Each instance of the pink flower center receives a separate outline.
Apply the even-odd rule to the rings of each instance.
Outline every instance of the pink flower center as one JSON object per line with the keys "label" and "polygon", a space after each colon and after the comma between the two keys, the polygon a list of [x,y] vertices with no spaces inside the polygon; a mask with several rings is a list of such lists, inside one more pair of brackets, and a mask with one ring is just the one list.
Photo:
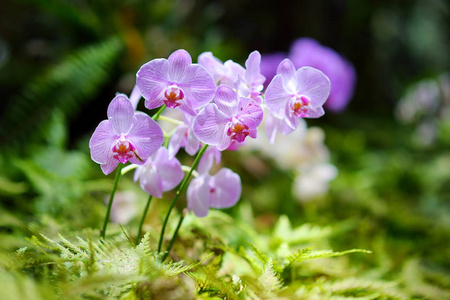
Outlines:
{"label": "pink flower center", "polygon": [[308,107],[311,101],[310,100],[307,96],[301,95],[297,95],[296,97],[291,100],[291,104],[290,106],[292,114],[298,117],[307,117],[308,113]]}
{"label": "pink flower center", "polygon": [[244,141],[245,139],[249,134],[249,126],[238,121],[236,122],[235,122],[229,127],[227,131],[227,135],[231,137],[230,138],[235,140],[240,143]]}
{"label": "pink flower center", "polygon": [[183,90],[176,85],[170,85],[166,90],[164,94],[165,99],[163,101],[166,105],[166,106],[170,108],[174,108],[179,106],[181,105],[181,101],[183,100],[185,95],[184,94]]}
{"label": "pink flower center", "polygon": [[131,143],[122,135],[113,147],[112,149],[113,153],[113,157],[118,160],[122,163],[125,164],[130,158],[134,156],[138,157],[138,159],[140,159],[135,152],[136,149],[132,143]]}
{"label": "pink flower center", "polygon": [[262,93],[256,90],[252,90],[250,94],[250,98],[254,100],[258,99],[256,98],[259,97],[261,94]]}

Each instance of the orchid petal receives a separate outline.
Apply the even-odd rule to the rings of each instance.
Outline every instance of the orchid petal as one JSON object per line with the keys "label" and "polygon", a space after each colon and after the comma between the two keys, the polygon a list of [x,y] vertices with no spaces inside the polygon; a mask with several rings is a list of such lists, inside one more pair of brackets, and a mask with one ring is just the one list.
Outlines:
{"label": "orchid petal", "polygon": [[277,69],[277,74],[281,76],[286,89],[288,91],[291,93],[295,93],[297,90],[297,85],[296,70],[294,65],[291,60],[287,59],[284,59],[279,65]]}
{"label": "orchid petal", "polygon": [[223,64],[219,59],[213,56],[212,52],[205,52],[201,54],[200,54],[198,58],[198,64],[205,68],[206,71],[213,77],[215,82],[219,81],[226,73],[227,71],[226,67]]}
{"label": "orchid petal", "polygon": [[[164,136],[161,128],[152,118],[145,114],[137,111],[133,118],[133,124],[128,133],[127,138],[136,148],[136,152],[140,157],[144,161],[151,155],[159,149],[163,142]],[[130,160],[131,162],[136,163],[134,160]]]}
{"label": "orchid petal", "polygon": [[223,151],[227,149],[231,144],[233,140],[229,136],[225,134],[224,137],[218,145],[216,145],[216,146],[219,151]]}
{"label": "orchid petal", "polygon": [[137,107],[139,102],[142,97],[142,96],[136,84],[133,88],[129,99],[133,106],[133,107],[135,111]]}
{"label": "orchid petal", "polygon": [[245,71],[244,78],[246,79],[247,83],[254,87],[264,84],[265,78],[260,72],[261,54],[257,51],[253,51],[249,56],[245,64],[247,70]]}
{"label": "orchid petal", "polygon": [[249,98],[245,98],[241,97],[240,99],[239,108],[239,112],[237,115],[238,118],[251,128],[255,128],[261,124],[263,117],[263,111],[260,105],[255,101]]}
{"label": "orchid petal", "polygon": [[105,164],[109,161],[112,156],[112,147],[115,141],[118,137],[115,133],[109,120],[104,120],[98,125],[93,134],[89,142],[89,146],[92,160],[97,163],[101,164]]}
{"label": "orchid petal", "polygon": [[325,113],[324,109],[322,107],[318,107],[316,108],[309,108],[307,114],[307,118],[318,118],[324,115]]}
{"label": "orchid petal", "polygon": [[245,70],[242,66],[238,64],[231,60],[227,60],[224,64],[227,70],[226,76],[221,80],[220,84],[224,84],[229,86],[233,88],[235,88],[235,83],[238,77],[238,75],[243,76],[244,76]]}
{"label": "orchid petal", "polygon": [[174,52],[168,57],[169,67],[170,81],[177,83],[184,81],[184,79],[189,71],[189,66],[193,63],[190,54],[185,50],[181,49]]}
{"label": "orchid petal", "polygon": [[118,166],[119,162],[119,161],[111,157],[111,158],[107,163],[103,164],[100,165],[101,169],[105,175],[107,175],[109,174]]}
{"label": "orchid petal", "polygon": [[139,179],[141,188],[149,194],[157,198],[161,198],[162,197],[163,189],[163,185],[161,176],[159,175],[157,170],[155,166],[149,165],[145,165],[147,166],[139,167],[140,168],[144,168],[144,172],[143,170]]}
{"label": "orchid petal", "polygon": [[306,95],[311,101],[310,107],[317,108],[323,105],[327,99],[330,92],[330,82],[327,76],[320,71],[316,69],[309,67],[303,67],[296,71],[296,74],[298,86],[298,93],[302,95]]}
{"label": "orchid petal", "polygon": [[149,109],[156,108],[164,104],[164,92],[168,85],[167,83],[169,80],[169,62],[165,59],[155,59],[143,65],[137,73],[136,84],[139,90],[142,95],[146,100],[144,105]]}
{"label": "orchid petal", "polygon": [[188,134],[186,139],[186,143],[184,147],[186,152],[190,155],[192,156],[196,154],[199,149],[201,145],[200,141],[197,138],[194,133],[192,129],[188,131]]}
{"label": "orchid petal", "polygon": [[209,185],[210,175],[200,176],[195,178],[191,181],[187,190],[187,205],[188,209],[193,211],[198,217],[204,217],[208,214],[209,208],[209,200],[210,192]]}
{"label": "orchid petal", "polygon": [[239,105],[239,101],[236,92],[230,87],[226,85],[221,85],[217,88],[215,96],[215,103],[221,112],[222,111],[226,116],[231,117],[237,114],[238,113]]}
{"label": "orchid petal", "polygon": [[229,118],[222,112],[218,108],[216,104],[208,104],[197,116],[194,120],[193,129],[196,136],[198,140],[206,144],[213,145],[219,145],[226,136],[225,127],[229,120]]}
{"label": "orchid petal", "polygon": [[199,108],[207,104],[213,99],[216,88],[213,77],[201,66],[195,64],[188,67],[186,74],[182,82],[179,83],[179,85],[183,90],[186,96],[184,101],[188,102],[191,107],[195,109]]}
{"label": "orchid petal", "polygon": [[297,128],[300,118],[291,113],[291,110],[289,106],[287,105],[285,109],[286,111],[286,115],[284,119],[284,120],[289,127],[293,130],[294,130]]}
{"label": "orchid petal", "polygon": [[118,94],[110,103],[108,107],[107,114],[113,128],[116,134],[120,135],[121,134],[126,134],[130,128],[132,120],[134,114],[134,110],[132,104],[124,94]]}
{"label": "orchid petal", "polygon": [[234,206],[238,201],[241,195],[242,188],[241,184],[241,180],[238,174],[234,173],[230,169],[226,168],[222,168],[218,173],[213,176],[211,182],[209,183],[210,189],[212,189],[209,206],[215,208],[228,208]]}
{"label": "orchid petal", "polygon": [[272,114],[276,117],[281,119],[285,117],[286,115],[285,109],[288,104],[289,99],[292,97],[292,94],[288,93],[285,88],[281,75],[278,75],[273,78],[266,91],[265,95],[265,99],[266,105]]}
{"label": "orchid petal", "polygon": [[221,153],[217,148],[213,147],[209,147],[205,152],[200,161],[198,165],[198,170],[199,174],[207,174],[210,170],[212,167],[214,163],[219,164],[221,160]]}
{"label": "orchid petal", "polygon": [[169,157],[175,157],[179,150],[185,137],[186,133],[188,130],[188,126],[183,124],[178,126],[170,139],[168,147],[169,155]]}
{"label": "orchid petal", "polygon": [[158,172],[161,178],[162,182],[162,187],[164,191],[170,190],[176,187],[180,183],[184,176],[184,172],[182,169],[180,163],[175,157],[169,158],[169,154],[167,148],[161,147],[152,157],[152,161],[156,164]]}

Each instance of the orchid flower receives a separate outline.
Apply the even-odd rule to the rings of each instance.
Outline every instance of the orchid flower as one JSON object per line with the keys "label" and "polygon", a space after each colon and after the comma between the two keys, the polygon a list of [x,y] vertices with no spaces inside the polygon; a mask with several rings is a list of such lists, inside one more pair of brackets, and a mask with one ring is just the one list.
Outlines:
{"label": "orchid flower", "polygon": [[187,203],[188,209],[193,211],[198,217],[205,217],[208,213],[210,207],[215,208],[228,208],[234,206],[238,201],[240,197],[242,189],[240,176],[227,168],[222,168],[214,175],[210,175],[209,172],[215,160],[217,164],[220,160],[220,152],[215,148],[211,148],[206,151],[199,164],[198,168],[199,176],[191,181],[187,191]]}
{"label": "orchid flower", "polygon": [[180,49],[171,54],[168,59],[155,59],[143,65],[137,73],[137,78],[136,83],[141,93],[145,99],[145,106],[149,109],[153,109],[165,105],[170,108],[174,108],[179,107],[180,110],[191,115],[195,115],[195,110],[203,106],[212,100],[216,88],[214,80],[208,72],[201,66],[197,64],[192,64],[192,59],[187,51]]}
{"label": "orchid flower", "polygon": [[151,195],[157,198],[161,198],[164,191],[168,191],[173,189],[180,183],[184,176],[184,173],[178,160],[174,157],[170,158],[167,148],[161,146],[158,151],[151,156],[143,166],[138,166],[134,175],[134,181],[139,180],[142,189]]}
{"label": "orchid flower", "polygon": [[229,60],[224,63],[217,58],[213,56],[212,52],[203,52],[198,58],[198,63],[206,69],[211,75],[214,79],[217,85],[227,85],[235,89],[235,83],[238,76],[239,75],[243,76],[246,70],[239,64]]}
{"label": "orchid flower", "polygon": [[330,79],[331,85],[329,98],[325,104],[326,109],[337,113],[343,111],[351,100],[356,84],[356,73],[352,64],[331,48],[322,45],[317,41],[310,38],[299,38],[290,47],[289,57],[297,68],[308,66],[318,69],[324,73]]}
{"label": "orchid flower", "polygon": [[170,157],[174,157],[178,152],[181,147],[184,147],[185,151],[190,155],[195,155],[201,146],[200,142],[195,135],[193,130],[192,123],[193,117],[187,114],[184,114],[184,124],[179,125],[176,129],[169,142],[168,148]]}
{"label": "orchid flower", "polygon": [[255,101],[249,98],[239,97],[233,89],[225,85],[222,85],[217,88],[215,102],[207,105],[197,116],[194,120],[194,132],[198,139],[203,143],[215,146],[221,151],[227,149],[234,140],[240,143],[244,141],[247,136],[256,138],[256,128],[261,123],[263,116],[263,111],[259,104]]}
{"label": "orchid flower", "polygon": [[125,94],[118,94],[111,102],[108,107],[107,113],[108,119],[101,122],[95,130],[90,140],[89,144],[92,160],[100,164],[101,168],[105,175],[109,174],[118,166],[119,162],[124,164],[129,161],[134,164],[141,165],[145,164],[146,160],[162,145],[164,137],[160,126],[146,114],[141,112],[135,112],[132,104]]}
{"label": "orchid flower", "polygon": [[258,103],[262,103],[261,93],[263,89],[263,83],[265,82],[265,78],[260,72],[261,54],[257,51],[253,51],[249,56],[245,63],[246,69],[243,75],[238,75],[236,86],[238,94],[243,97],[248,97],[258,102]]}
{"label": "orchid flower", "polygon": [[284,59],[278,67],[277,74],[273,79],[266,90],[265,97],[266,105],[274,117],[285,120],[290,127],[294,129],[298,126],[299,118],[317,118],[324,115],[323,105],[327,99],[330,91],[330,83],[328,77],[318,70],[310,67],[302,67],[296,71],[294,65],[289,59]]}

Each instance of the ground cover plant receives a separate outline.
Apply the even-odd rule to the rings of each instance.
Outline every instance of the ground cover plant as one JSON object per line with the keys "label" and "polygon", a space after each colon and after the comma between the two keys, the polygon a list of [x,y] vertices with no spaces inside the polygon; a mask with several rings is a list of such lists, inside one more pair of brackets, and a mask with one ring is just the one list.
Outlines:
{"label": "ground cover plant", "polygon": [[5,99],[0,114],[0,299],[450,299],[450,206],[450,83],[448,54],[448,5],[442,1],[410,3],[311,1],[288,5],[264,4],[257,10],[251,2],[230,3],[199,1],[78,2],[29,0],[6,3],[0,19],[4,34],[0,38],[0,86]]}

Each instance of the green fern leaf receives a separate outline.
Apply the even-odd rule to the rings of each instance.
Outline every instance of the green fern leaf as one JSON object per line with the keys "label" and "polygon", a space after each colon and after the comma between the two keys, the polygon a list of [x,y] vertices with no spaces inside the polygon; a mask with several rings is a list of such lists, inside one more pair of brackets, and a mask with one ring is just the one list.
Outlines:
{"label": "green fern leaf", "polygon": [[81,104],[92,98],[109,76],[109,71],[116,60],[123,47],[123,43],[121,39],[114,37],[97,44],[83,49],[70,56],[28,85],[21,94],[11,99],[10,104],[6,109],[5,115],[0,122],[0,143],[4,146],[11,146],[41,139],[43,129],[54,108],[58,108],[67,116],[74,116],[80,111]]}

